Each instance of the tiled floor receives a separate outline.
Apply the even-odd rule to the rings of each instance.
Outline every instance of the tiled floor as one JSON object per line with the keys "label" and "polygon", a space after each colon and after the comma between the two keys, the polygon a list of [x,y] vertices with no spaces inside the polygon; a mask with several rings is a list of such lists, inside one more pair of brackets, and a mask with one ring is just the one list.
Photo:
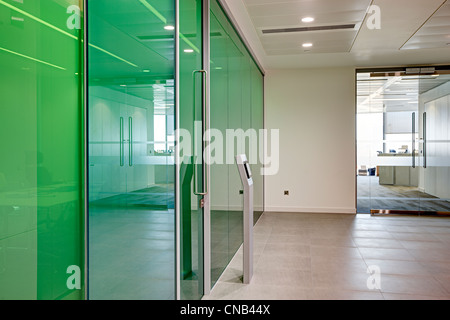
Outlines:
{"label": "tiled floor", "polygon": [[[334,214],[264,213],[254,227],[254,274],[251,284],[245,286],[242,282],[242,247],[237,253],[209,295],[203,299],[255,300],[278,299],[288,300],[333,299],[337,300],[364,299],[450,299],[450,218],[390,216],[375,217],[366,214],[350,215]],[[379,274],[367,272],[369,267],[372,272],[379,270]]]}

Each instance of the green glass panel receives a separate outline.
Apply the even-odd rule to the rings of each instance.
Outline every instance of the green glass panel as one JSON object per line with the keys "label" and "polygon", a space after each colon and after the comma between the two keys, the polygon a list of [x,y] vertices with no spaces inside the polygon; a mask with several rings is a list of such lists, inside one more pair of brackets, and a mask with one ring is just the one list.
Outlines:
{"label": "green glass panel", "polygon": [[[223,159],[219,159],[210,165],[211,179],[211,273],[212,286],[216,282],[243,242],[243,197],[241,193],[243,188],[235,161],[235,156],[244,153],[250,158],[252,150],[256,150],[257,157],[259,148],[258,139],[259,129],[263,129],[263,90],[262,81],[263,77],[242,41],[217,1],[211,1],[211,31],[210,35],[211,61],[211,128],[221,133],[224,138],[223,145]],[[251,165],[255,183],[254,187],[255,211],[255,222],[262,212],[263,180],[260,173],[261,163],[256,159],[252,159],[258,162]],[[230,135],[230,130],[235,133]]]}
{"label": "green glass panel", "polygon": [[[233,86],[232,81],[238,79],[238,77],[233,77],[231,70],[232,62],[229,57],[232,50],[236,50],[234,44],[213,10],[212,9],[210,17],[211,79],[210,94],[211,100],[210,115],[211,127],[218,131],[224,138],[226,135],[226,129],[230,127],[230,123],[233,118],[240,121],[238,116],[231,114],[228,106],[232,103],[233,98],[229,94],[230,86]],[[217,161],[212,163],[210,167],[211,179],[211,193],[210,197],[211,207],[211,274],[212,286],[216,282],[222,272],[228,263],[229,239],[229,200],[230,194],[229,181],[230,167],[223,158]],[[225,157],[226,155],[224,145],[222,152]]]}
{"label": "green glass panel", "polygon": [[88,93],[89,189],[89,299],[175,299],[175,241],[174,184],[174,89],[174,34],[175,16],[174,1],[128,0],[115,0],[113,5],[108,0],[89,0],[88,5],[88,59],[89,88]]}
{"label": "green glass panel", "polygon": [[201,132],[195,131],[195,122],[201,129],[202,113],[202,93],[204,74],[195,71],[202,70],[202,0],[184,0],[179,2],[179,19],[180,37],[179,41],[180,67],[179,77],[180,87],[179,123],[180,129],[189,135],[181,138],[188,140],[191,150],[184,150],[180,167],[180,222],[181,232],[180,249],[180,299],[197,300],[203,296],[204,277],[203,264],[203,209],[199,206],[201,197],[194,194],[194,183],[197,183],[196,190],[203,191],[202,161],[200,157],[194,160],[194,155],[201,155],[201,150],[194,153],[194,138],[196,147],[201,148]]}
{"label": "green glass panel", "polygon": [[0,299],[83,299],[84,284],[83,183],[83,164],[82,143],[83,139],[82,72],[82,43],[80,39],[82,21],[78,11],[67,13],[70,5],[78,5],[80,1],[0,1],[0,45],[1,117],[4,121],[0,127],[2,156],[0,160],[0,230]]}
{"label": "green glass panel", "polygon": [[[264,95],[263,76],[255,63],[251,60],[250,64],[251,80],[251,127],[258,132],[258,144],[257,148],[258,152],[263,151],[261,141],[260,130],[264,129]],[[250,165],[253,176],[252,177],[254,185],[254,222],[256,222],[264,211],[264,180],[261,171],[263,167],[258,155],[258,161]]]}

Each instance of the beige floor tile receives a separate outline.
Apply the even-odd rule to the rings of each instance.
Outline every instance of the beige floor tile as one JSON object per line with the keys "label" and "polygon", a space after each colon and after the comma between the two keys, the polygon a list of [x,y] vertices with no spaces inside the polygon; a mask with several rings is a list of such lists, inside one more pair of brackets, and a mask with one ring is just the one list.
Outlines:
{"label": "beige floor tile", "polygon": [[437,274],[447,275],[450,276],[450,263],[446,262],[436,261],[428,261],[424,260],[426,261],[418,261],[419,264],[423,266],[426,270],[430,272],[430,274],[436,275]]}
{"label": "beige floor tile", "polygon": [[405,248],[408,249],[424,249],[437,250],[435,249],[441,250],[445,250],[449,247],[446,244],[440,241],[427,241],[407,240],[400,240],[401,245]]}
{"label": "beige floor tile", "polygon": [[278,285],[256,284],[251,283],[243,292],[243,296],[247,299],[252,300],[307,300],[307,294],[310,289],[306,289],[303,287]]}
{"label": "beige floor tile", "polygon": [[369,266],[378,266],[380,269],[382,275],[387,274],[399,275],[422,276],[428,276],[432,275],[427,268],[418,262],[414,261],[399,260],[395,260],[365,259],[365,263]]}
{"label": "beige floor tile", "polygon": [[392,239],[394,238],[392,234],[386,231],[372,230],[353,230],[351,233],[354,238],[366,238],[385,239]]}
{"label": "beige floor tile", "polygon": [[350,230],[372,231],[386,231],[386,226],[385,226],[381,224],[373,223],[368,223],[364,222],[362,223],[356,223],[351,226]]}
{"label": "beige floor tile", "polygon": [[334,291],[339,290],[346,290],[369,291],[370,287],[368,285],[369,274],[365,272],[351,272],[345,269],[340,271],[332,272],[317,273],[313,271],[312,276],[312,286],[315,288],[327,288]]}
{"label": "beige floor tile", "polygon": [[311,245],[322,246],[330,246],[335,247],[333,246],[344,247],[356,247],[356,245],[354,241],[354,239],[349,236],[338,236],[334,237],[311,237],[310,242]]}
{"label": "beige floor tile", "polygon": [[309,256],[310,254],[310,249],[309,245],[300,244],[296,243],[267,243],[264,249],[263,254],[266,255],[276,256],[281,255],[298,255]]}
{"label": "beige floor tile", "polygon": [[274,270],[281,269],[288,269],[294,271],[296,270],[311,271],[311,258],[308,256],[299,256],[281,255],[273,257],[267,255],[263,255],[255,266],[255,273],[264,272],[270,272]]}
{"label": "beige floor tile", "polygon": [[297,234],[285,235],[272,233],[268,239],[267,238],[267,243],[291,243],[308,245],[310,242],[310,238],[308,234],[301,234],[303,233]]}
{"label": "beige floor tile", "polygon": [[407,260],[414,261],[415,259],[413,255],[409,253],[406,249],[388,248],[358,248],[361,254],[364,259],[377,259],[400,260]]}
{"label": "beige floor tile", "polygon": [[450,275],[448,274],[436,274],[438,275],[434,275],[434,277],[441,285],[446,291],[450,296]]}
{"label": "beige floor tile", "polygon": [[254,273],[252,280],[252,284],[259,285],[268,285],[291,286],[295,286],[305,288],[310,288],[312,284],[311,279],[311,272],[297,269],[289,269],[283,268],[277,270],[273,273],[263,272]]}
{"label": "beige floor tile", "polygon": [[420,248],[422,249],[408,249],[409,252],[414,256],[416,260],[421,261],[436,261],[449,262],[450,264],[450,249],[435,248],[433,249],[426,249]]}
{"label": "beige floor tile", "polygon": [[354,238],[354,241],[357,246],[361,248],[394,248],[401,249],[403,248],[402,244],[398,241],[394,239],[387,239],[365,238]]}
{"label": "beige floor tile", "polygon": [[[254,276],[250,285],[242,285],[242,247],[237,253],[215,286],[211,295],[204,299],[256,300],[293,299],[335,300],[420,299],[450,299],[450,252],[447,248],[450,243],[450,219],[443,220],[420,217],[376,217],[368,215],[347,216],[343,215],[305,213],[264,213],[255,227],[255,235]],[[368,285],[369,276],[367,266],[376,266],[380,268],[381,290],[371,290]]]}
{"label": "beige floor tile", "polygon": [[383,294],[378,291],[366,291],[346,290],[335,288],[331,290],[328,288],[315,288],[312,290],[307,292],[307,300],[384,300]]}
{"label": "beige floor tile", "polygon": [[408,294],[388,293],[385,292],[381,294],[383,296],[385,300],[449,300],[450,298],[450,297],[444,297],[428,296],[412,294]]}
{"label": "beige floor tile", "polygon": [[430,276],[413,276],[415,277],[400,275],[386,275],[382,274],[381,279],[381,289],[380,289],[382,293],[393,293],[406,294],[426,296],[435,297],[444,297],[449,294],[444,288],[434,277]]}
{"label": "beige floor tile", "polygon": [[311,245],[310,252],[311,250],[311,256],[326,256],[331,258],[335,258],[339,257],[348,259],[361,258],[362,258],[358,248],[349,247],[327,246]]}
{"label": "beige floor tile", "polygon": [[435,235],[428,233],[421,233],[401,232],[394,232],[390,234],[397,240],[414,241],[432,241],[432,242],[436,241],[440,241],[439,237]]}

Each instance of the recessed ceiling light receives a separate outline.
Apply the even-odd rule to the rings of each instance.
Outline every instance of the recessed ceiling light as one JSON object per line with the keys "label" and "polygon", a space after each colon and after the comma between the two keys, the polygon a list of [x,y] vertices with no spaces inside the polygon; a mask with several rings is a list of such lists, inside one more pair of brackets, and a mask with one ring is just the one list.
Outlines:
{"label": "recessed ceiling light", "polygon": [[301,45],[305,48],[308,48],[313,46],[313,44],[311,43],[304,43]]}
{"label": "recessed ceiling light", "polygon": [[185,54],[186,53],[191,53],[195,51],[192,49],[184,49]]}
{"label": "recessed ceiling light", "polygon": [[146,69],[142,71],[145,73],[149,73],[151,71],[147,69]]}
{"label": "recessed ceiling light", "polygon": [[312,17],[305,17],[301,19],[302,22],[307,23],[313,22],[315,19]]}
{"label": "recessed ceiling light", "polygon": [[163,28],[166,30],[173,30],[176,28],[174,26],[168,25]]}

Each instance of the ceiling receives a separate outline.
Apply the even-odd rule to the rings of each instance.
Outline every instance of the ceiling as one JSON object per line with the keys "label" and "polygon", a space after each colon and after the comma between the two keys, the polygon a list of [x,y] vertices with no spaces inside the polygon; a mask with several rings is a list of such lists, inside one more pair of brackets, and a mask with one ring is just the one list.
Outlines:
{"label": "ceiling", "polygon": [[[430,64],[450,64],[450,0],[270,0],[221,0],[232,17],[260,62],[265,69],[280,68],[335,67],[347,66],[360,67]],[[355,25],[351,28],[329,30],[331,26],[341,26]],[[308,23],[302,22],[302,17],[313,17],[315,21]],[[312,43],[313,47],[303,48],[302,43]],[[374,24],[379,16],[379,28]]]}

